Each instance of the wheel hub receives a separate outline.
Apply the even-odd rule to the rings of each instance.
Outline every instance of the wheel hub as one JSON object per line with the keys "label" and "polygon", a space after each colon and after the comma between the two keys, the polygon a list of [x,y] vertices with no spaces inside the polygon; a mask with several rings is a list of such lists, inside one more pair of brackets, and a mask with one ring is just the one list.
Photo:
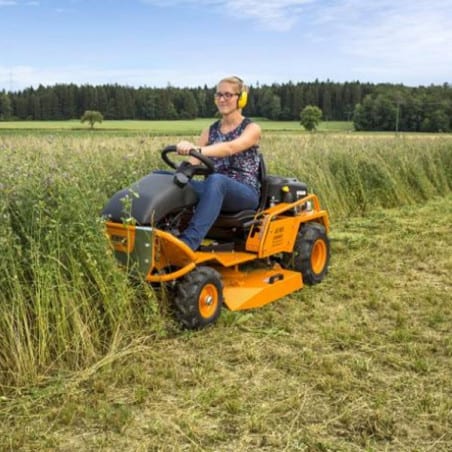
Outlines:
{"label": "wheel hub", "polygon": [[208,296],[205,296],[204,300],[204,304],[207,306],[209,306],[213,304],[213,297],[210,295],[206,295]]}

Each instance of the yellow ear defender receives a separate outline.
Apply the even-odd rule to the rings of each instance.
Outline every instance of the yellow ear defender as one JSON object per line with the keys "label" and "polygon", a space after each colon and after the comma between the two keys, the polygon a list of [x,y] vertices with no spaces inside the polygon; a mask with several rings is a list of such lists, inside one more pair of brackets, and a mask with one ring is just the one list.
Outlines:
{"label": "yellow ear defender", "polygon": [[239,109],[243,109],[246,106],[248,98],[248,94],[246,90],[243,89],[239,96],[237,105]]}
{"label": "yellow ear defender", "polygon": [[239,77],[238,76],[234,76],[235,79],[240,83],[241,87],[241,92],[238,98],[237,106],[239,109],[243,109],[246,106],[248,98],[248,92],[243,80]]}

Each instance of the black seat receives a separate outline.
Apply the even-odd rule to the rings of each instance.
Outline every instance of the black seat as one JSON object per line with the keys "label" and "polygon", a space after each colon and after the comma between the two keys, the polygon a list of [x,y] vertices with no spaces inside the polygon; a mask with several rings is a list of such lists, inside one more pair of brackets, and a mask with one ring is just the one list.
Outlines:
{"label": "black seat", "polygon": [[242,228],[244,224],[252,220],[258,211],[265,208],[267,200],[267,186],[266,182],[267,178],[265,161],[262,154],[259,152],[259,166],[258,179],[260,183],[260,200],[257,210],[249,209],[236,212],[222,212],[217,219],[209,232],[208,236],[214,236],[216,237],[224,235],[224,230],[233,231]]}

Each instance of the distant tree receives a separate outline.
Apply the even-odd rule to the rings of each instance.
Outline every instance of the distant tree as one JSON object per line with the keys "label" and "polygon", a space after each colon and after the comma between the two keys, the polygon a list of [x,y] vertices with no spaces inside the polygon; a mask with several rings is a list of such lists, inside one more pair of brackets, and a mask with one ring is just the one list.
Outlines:
{"label": "distant tree", "polygon": [[[47,87],[40,85],[36,93],[40,100],[41,114],[41,119],[50,120],[56,120],[61,119],[60,109],[58,96],[53,88]],[[28,112],[28,117],[31,117],[30,107],[29,105]]]}
{"label": "distant tree", "polygon": [[8,95],[3,91],[4,92],[0,92],[0,120],[9,120],[12,114],[12,106],[11,101]]}
{"label": "distant tree", "polygon": [[210,116],[211,107],[212,101],[212,97],[209,92],[207,87],[203,90],[197,89],[195,93],[195,97],[197,105],[197,112],[200,117],[206,117]]}
{"label": "distant tree", "polygon": [[103,120],[103,116],[100,112],[92,110],[86,110],[82,116],[81,118],[81,122],[83,123],[87,121],[90,125],[91,129],[95,128],[94,127],[94,124],[97,122],[101,123]]}
{"label": "distant tree", "polygon": [[327,85],[324,85],[323,90],[322,100],[321,107],[324,119],[326,120],[330,120],[334,117],[332,113],[332,104],[331,97],[332,89],[331,84]]}
{"label": "distant tree", "polygon": [[28,117],[34,120],[41,120],[42,118],[42,112],[40,98],[35,94],[31,94],[28,99]]}
{"label": "distant tree", "polygon": [[311,131],[315,130],[320,122],[322,117],[322,111],[319,107],[311,105],[307,105],[300,113],[300,123],[306,130]]}
{"label": "distant tree", "polygon": [[279,96],[273,93],[273,90],[269,87],[262,89],[259,101],[259,104],[258,104],[261,116],[273,120],[277,120],[281,112],[281,100]]}
{"label": "distant tree", "polygon": [[142,106],[142,110],[141,112],[142,118],[152,120],[159,119],[158,114],[158,101],[157,96],[156,94],[151,92],[147,96],[147,98],[144,98]]}
{"label": "distant tree", "polygon": [[179,119],[193,119],[197,117],[197,106],[195,98],[192,92],[187,89],[183,89],[178,96],[178,103]]}
{"label": "distant tree", "polygon": [[158,119],[164,119],[169,120],[178,119],[178,113],[176,108],[172,99],[172,95],[174,90],[175,89],[171,88],[166,89],[158,89],[157,105]]}
{"label": "distant tree", "polygon": [[449,117],[444,110],[438,108],[430,114],[425,117],[421,125],[421,131],[426,132],[450,132],[450,121]]}
{"label": "distant tree", "polygon": [[353,125],[356,130],[373,130],[372,118],[370,113],[371,111],[372,105],[369,106],[367,105],[372,103],[370,97],[366,97],[363,102],[356,105],[353,113]]}
{"label": "distant tree", "polygon": [[396,129],[397,115],[398,115],[397,110],[396,103],[392,101],[388,95],[384,94],[379,94],[376,96],[368,95],[363,99],[362,103],[356,104],[354,112],[353,119],[355,130],[376,131],[388,131]]}
{"label": "distant tree", "polygon": [[[250,87],[246,115],[252,117],[263,117],[275,120],[299,120],[301,111],[308,105],[320,108],[324,119],[338,121],[353,119],[357,130],[448,131],[452,128],[452,86],[446,83],[440,86],[406,87],[402,85],[360,83],[356,82],[339,83],[316,80],[312,82],[290,82],[283,84],[262,85],[258,82]],[[88,85],[59,84],[52,86],[31,87],[18,92],[0,91],[0,116],[4,119],[8,117],[23,120],[59,120],[81,117],[85,111],[101,111],[104,119],[176,119],[200,117],[210,118],[218,114],[213,99],[215,87],[179,88],[169,85],[164,88],[141,87],[137,89],[132,87],[113,84],[94,86]]]}

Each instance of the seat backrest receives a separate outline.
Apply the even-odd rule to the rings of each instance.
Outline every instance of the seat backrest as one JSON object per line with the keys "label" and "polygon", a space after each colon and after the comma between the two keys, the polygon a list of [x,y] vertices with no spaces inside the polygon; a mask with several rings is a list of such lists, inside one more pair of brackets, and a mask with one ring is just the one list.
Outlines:
{"label": "seat backrest", "polygon": [[235,212],[221,212],[219,216],[216,220],[209,234],[216,232],[218,237],[218,230],[231,229],[239,227],[243,224],[253,219],[257,211],[262,209],[265,205],[267,199],[268,185],[267,180],[266,167],[263,155],[260,152],[258,155],[259,159],[258,178],[260,185],[260,195],[259,204],[256,210],[251,210],[251,209]]}
{"label": "seat backrest", "polygon": [[259,205],[257,210],[260,210],[264,208],[266,203],[267,197],[268,188],[267,179],[267,175],[266,166],[263,154],[259,152],[259,169],[258,178],[260,185],[260,198]]}

